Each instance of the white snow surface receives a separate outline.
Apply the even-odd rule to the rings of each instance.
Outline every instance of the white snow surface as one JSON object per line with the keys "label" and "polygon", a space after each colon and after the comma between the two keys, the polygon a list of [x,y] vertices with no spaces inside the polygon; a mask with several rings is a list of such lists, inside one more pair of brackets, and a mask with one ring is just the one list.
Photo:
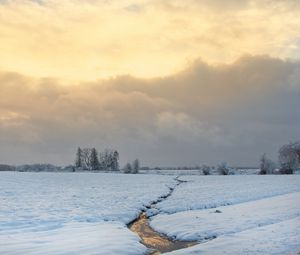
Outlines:
{"label": "white snow surface", "polygon": [[124,225],[117,222],[99,222],[95,223],[75,222],[65,224],[59,228],[40,230],[36,231],[32,229],[28,229],[20,231],[9,231],[0,235],[0,254],[11,255],[22,255],[26,254],[35,255],[45,254],[50,255],[59,255],[72,254],[89,255],[126,254],[139,255],[145,253],[147,249],[139,241],[139,237],[127,229]]}
{"label": "white snow surface", "polygon": [[258,175],[231,175],[229,176],[181,176],[180,179],[188,181],[187,183],[183,183],[175,189],[171,197],[157,205],[157,208],[161,211],[167,213],[175,213],[181,211],[212,208],[224,205],[227,205],[250,201],[300,191],[300,175],[268,175],[264,176]]}
{"label": "white snow surface", "polygon": [[[175,187],[174,176],[145,174],[135,175],[100,173],[36,173],[0,172],[0,254],[11,255],[35,255],[39,254],[60,255],[76,254],[81,255],[106,254],[143,255],[147,250],[140,242],[139,237],[130,231],[125,225],[131,221],[147,206],[169,192],[169,187]],[[202,240],[217,235],[216,239],[170,254],[297,254],[300,250],[299,244],[300,228],[299,223],[300,175],[286,176],[247,176],[183,176],[179,178],[188,181],[177,186],[172,195],[152,208],[158,215],[153,217],[151,223],[154,227],[171,236],[187,240]],[[214,213],[217,208],[222,213]]]}
{"label": "white snow surface", "polygon": [[36,173],[2,172],[0,176],[0,254],[127,254],[142,254],[147,249],[139,243],[139,238],[129,230],[125,225],[137,217],[140,211],[159,197],[168,193],[168,186],[172,186],[176,183],[171,176],[137,175],[90,173]]}
{"label": "white snow surface", "polygon": [[244,231],[229,235],[225,235],[210,241],[189,248],[171,252],[165,254],[172,255],[217,255],[222,254],[233,255],[259,255],[263,254],[282,255],[295,255],[300,253],[300,218],[298,217],[292,219],[269,225]]}
{"label": "white snow surface", "polygon": [[190,181],[177,187],[171,197],[157,205],[161,213],[151,218],[150,224],[154,229],[171,237],[182,240],[196,240],[200,242],[205,242],[189,248],[169,253],[178,255],[203,254],[299,254],[300,248],[300,176],[294,175],[292,176],[230,176],[186,177],[180,178]]}
{"label": "white snow surface", "polygon": [[154,217],[150,224],[155,230],[177,239],[189,241],[194,240],[201,240],[221,236],[219,235],[231,234],[263,226],[277,223],[286,220],[300,217],[300,192],[288,194],[265,199],[228,206],[224,206],[213,209],[197,210],[176,213],[171,215],[165,214],[159,215]]}

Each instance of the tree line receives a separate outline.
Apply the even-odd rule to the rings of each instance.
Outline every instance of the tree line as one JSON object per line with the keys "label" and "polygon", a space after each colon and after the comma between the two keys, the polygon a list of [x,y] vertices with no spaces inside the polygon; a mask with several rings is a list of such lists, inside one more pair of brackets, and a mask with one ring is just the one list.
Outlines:
{"label": "tree line", "polygon": [[99,152],[94,148],[80,148],[79,146],[76,152],[75,163],[75,168],[83,170],[93,170],[118,171],[122,170],[123,173],[130,173],[135,174],[139,172],[140,168],[140,161],[137,159],[131,163],[127,163],[121,170],[119,164],[119,152],[116,150],[105,149],[103,152]]}
{"label": "tree line", "polygon": [[99,170],[118,171],[119,169],[119,154],[117,150],[112,150],[106,149],[102,152],[98,152],[95,148],[83,148],[78,147],[76,154],[75,163],[75,167],[80,169],[87,170]]}
{"label": "tree line", "polygon": [[[292,141],[288,144],[283,145],[279,150],[278,155],[279,169],[279,173],[284,174],[293,174],[300,164],[300,141],[292,143]],[[273,174],[275,171],[276,167],[276,163],[274,162],[266,156],[266,152],[261,156],[260,163],[260,174]]]}
{"label": "tree line", "polygon": [[[259,174],[263,175],[268,174],[292,174],[299,168],[300,164],[300,141],[295,142],[291,142],[287,144],[281,146],[278,152],[278,164],[267,157],[266,153],[263,154],[260,159]],[[234,174],[233,169],[229,168],[226,163],[220,163],[216,168],[217,172],[221,175],[225,175]],[[215,167],[211,167],[207,165],[202,165],[201,169],[204,176],[205,175],[211,175],[211,170]]]}
{"label": "tree line", "polygon": [[123,171],[125,173],[130,173],[135,174],[139,173],[140,167],[140,163],[138,159],[134,160],[132,163],[128,163],[124,166]]}

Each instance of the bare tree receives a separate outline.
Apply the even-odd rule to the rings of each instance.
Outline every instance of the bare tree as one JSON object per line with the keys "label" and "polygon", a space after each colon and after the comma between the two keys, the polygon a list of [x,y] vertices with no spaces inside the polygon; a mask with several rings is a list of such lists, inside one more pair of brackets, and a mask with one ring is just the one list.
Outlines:
{"label": "bare tree", "polygon": [[92,148],[91,150],[90,161],[90,165],[92,166],[90,166],[92,170],[99,170],[100,166],[99,160],[98,157],[98,153],[96,149],[94,148]]}
{"label": "bare tree", "polygon": [[124,166],[123,171],[124,173],[128,173],[127,174],[132,172],[132,167],[130,163],[128,163]]}
{"label": "bare tree", "polygon": [[83,167],[88,170],[91,170],[91,149],[89,148],[85,148],[83,149],[82,150],[82,155],[83,163]]}
{"label": "bare tree", "polygon": [[273,174],[275,169],[275,163],[269,159],[267,157],[265,152],[261,157],[260,162],[260,170],[259,174],[263,175],[268,174]]}
{"label": "bare tree", "polygon": [[132,173],[135,174],[139,172],[140,168],[140,163],[138,159],[136,159],[133,161],[132,168]]}
{"label": "bare tree", "polygon": [[211,166],[206,165],[202,165],[201,169],[203,174],[206,175],[210,175],[211,168],[209,167]]}
{"label": "bare tree", "polygon": [[115,171],[119,170],[119,154],[117,150],[116,150],[112,152],[112,163],[111,167],[113,171]]}
{"label": "bare tree", "polygon": [[280,171],[283,174],[293,174],[299,165],[299,157],[297,151],[293,148],[293,144],[288,144],[282,146],[279,151],[279,161],[281,166]]}
{"label": "bare tree", "polygon": [[229,175],[230,171],[229,167],[228,167],[226,162],[223,162],[217,166],[217,169],[220,175]]}
{"label": "bare tree", "polygon": [[75,167],[79,168],[83,167],[82,156],[82,150],[79,146],[76,153],[75,163]]}
{"label": "bare tree", "polygon": [[292,143],[290,145],[292,149],[294,149],[298,156],[299,162],[300,160],[300,141],[296,141],[298,142]]}
{"label": "bare tree", "polygon": [[100,161],[101,169],[115,171],[119,170],[119,154],[117,150],[113,150],[105,149],[104,151],[100,153]]}
{"label": "bare tree", "polygon": [[106,149],[104,151],[100,153],[100,164],[102,169],[104,170],[108,170],[109,164],[109,151],[110,150]]}

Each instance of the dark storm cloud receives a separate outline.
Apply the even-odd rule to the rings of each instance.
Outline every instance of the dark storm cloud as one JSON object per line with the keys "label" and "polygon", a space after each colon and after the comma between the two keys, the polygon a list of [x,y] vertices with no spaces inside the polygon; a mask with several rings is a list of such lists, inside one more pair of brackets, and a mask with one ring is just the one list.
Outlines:
{"label": "dark storm cloud", "polygon": [[189,65],[185,70],[169,77],[153,79],[139,79],[129,76],[122,76],[107,80],[101,80],[97,82],[74,84],[70,86],[61,85],[59,80],[51,79],[35,79],[15,73],[0,73],[0,161],[4,163],[49,162],[61,164],[71,163],[76,146],[94,146],[99,148],[112,147],[119,149],[123,161],[137,157],[147,164],[154,165],[158,164],[167,165],[205,163],[215,163],[226,160],[233,164],[256,164],[260,154],[266,151],[275,158],[278,147],[282,144],[300,138],[300,63],[290,62],[264,56],[246,56],[229,65],[211,66],[199,60]]}

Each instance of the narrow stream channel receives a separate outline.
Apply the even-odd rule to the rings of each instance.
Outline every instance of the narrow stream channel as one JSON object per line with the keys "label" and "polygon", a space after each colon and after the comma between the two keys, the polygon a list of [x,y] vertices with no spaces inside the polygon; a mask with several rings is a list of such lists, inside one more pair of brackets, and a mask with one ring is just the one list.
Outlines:
{"label": "narrow stream channel", "polygon": [[[128,225],[128,228],[135,233],[138,234],[142,241],[141,241],[149,250],[149,255],[158,255],[163,253],[190,247],[199,243],[195,241],[182,241],[174,240],[165,235],[162,234],[152,229],[149,223],[149,219],[146,212],[142,212],[137,219]],[[175,188],[186,181],[179,180],[177,176],[175,179],[177,183],[174,188],[170,188],[170,190],[168,194],[160,198],[149,206],[149,208],[155,208],[156,204],[163,201],[172,195]]]}

